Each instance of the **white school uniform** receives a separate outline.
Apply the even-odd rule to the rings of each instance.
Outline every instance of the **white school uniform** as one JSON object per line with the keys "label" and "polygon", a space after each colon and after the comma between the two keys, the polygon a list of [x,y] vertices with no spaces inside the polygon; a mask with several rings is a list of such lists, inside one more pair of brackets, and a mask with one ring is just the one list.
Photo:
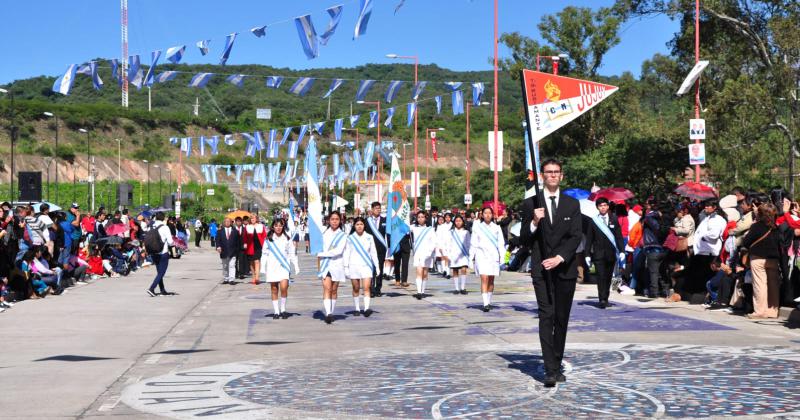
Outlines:
{"label": "white school uniform", "polygon": [[323,251],[317,254],[320,259],[320,271],[317,276],[324,280],[329,274],[333,281],[344,281],[346,278],[344,268],[344,261],[343,256],[346,243],[346,235],[342,229],[334,231],[328,227],[323,234]]}
{"label": "white school uniform", "polygon": [[[261,264],[261,273],[265,275],[267,283],[271,283],[278,282],[289,279],[291,258],[292,256],[291,249],[293,246],[292,241],[284,235],[274,235],[272,244],[267,237],[264,243],[262,251]],[[287,267],[282,266],[281,259],[287,264]],[[281,255],[275,255],[276,252]]]}
{"label": "white school uniform", "polygon": [[[350,279],[363,279],[372,277],[374,268],[380,269],[378,266],[378,261],[376,248],[373,236],[365,232],[360,235],[357,233],[350,234],[347,239],[343,257],[345,272]],[[361,245],[360,251],[355,242]],[[366,255],[361,254],[362,249]]]}
{"label": "white school uniform", "polygon": [[505,245],[501,228],[493,222],[488,225],[482,221],[478,222],[477,221],[473,224],[470,242],[470,261],[474,261],[474,267],[477,274],[482,275],[495,276],[499,274],[499,267],[501,263],[502,257],[505,253]]}
{"label": "white school uniform", "polygon": [[[471,233],[467,229],[463,228],[461,229],[453,229],[448,232],[448,239],[447,243],[446,254],[450,260],[450,268],[457,268],[469,266]],[[456,236],[460,241],[466,251],[466,256],[456,240]]]}
{"label": "white school uniform", "polygon": [[435,255],[437,243],[436,240],[436,232],[432,227],[415,225],[411,227],[413,242],[413,267],[424,267],[428,268],[432,266],[435,260]]}
{"label": "white school uniform", "polygon": [[447,257],[450,239],[450,231],[452,226],[452,222],[450,223],[443,223],[437,226],[436,230],[437,244],[437,250],[436,255],[439,257]]}

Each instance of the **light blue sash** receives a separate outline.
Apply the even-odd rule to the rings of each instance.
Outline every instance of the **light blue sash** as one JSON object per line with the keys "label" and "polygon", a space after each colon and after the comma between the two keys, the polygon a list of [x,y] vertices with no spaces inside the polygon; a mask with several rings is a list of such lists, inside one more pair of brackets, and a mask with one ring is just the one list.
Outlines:
{"label": "light blue sash", "polygon": [[469,256],[468,252],[463,242],[460,238],[456,230],[451,230],[451,236],[453,237],[454,241],[460,250],[463,256],[468,258]]}
{"label": "light blue sash", "polygon": [[[323,257],[320,268],[321,268],[318,274],[318,277],[324,277],[328,271],[328,267],[330,263],[330,257]],[[334,238],[328,250],[329,251],[335,249],[341,241],[346,235],[340,230]]]}
{"label": "light blue sash", "polygon": [[380,241],[384,247],[385,248],[387,248],[387,244],[384,238],[382,237],[378,227],[376,227],[370,216],[366,219],[370,226],[373,233],[373,237]]}
{"label": "light blue sash", "polygon": [[481,230],[488,240],[493,244],[494,248],[498,251],[498,256],[500,253],[500,251],[498,243],[496,238],[486,226],[483,222],[481,222],[477,224]]}
{"label": "light blue sash", "polygon": [[598,215],[593,218],[593,220],[596,225],[613,245],[615,250],[615,254],[619,254],[614,236],[610,229],[599,215]]}
{"label": "light blue sash", "polygon": [[275,256],[275,257],[287,272],[291,272],[289,264],[284,255],[279,250],[273,241],[269,240],[266,240],[270,253]]}
{"label": "light blue sash", "polygon": [[349,235],[348,240],[355,248],[357,252],[361,257],[362,259],[370,269],[374,270],[374,263],[365,249],[358,239],[353,236],[355,235]]}
{"label": "light blue sash", "polygon": [[430,227],[425,227],[422,231],[419,238],[414,238],[414,253],[416,254],[417,251],[419,246],[423,241],[423,240],[428,233],[428,232],[432,230],[432,228]]}

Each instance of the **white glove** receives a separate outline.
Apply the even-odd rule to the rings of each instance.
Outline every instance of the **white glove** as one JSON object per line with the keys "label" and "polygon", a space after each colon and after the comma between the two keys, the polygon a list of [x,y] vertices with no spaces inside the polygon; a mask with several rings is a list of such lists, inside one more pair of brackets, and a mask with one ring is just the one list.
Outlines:
{"label": "white glove", "polygon": [[586,266],[589,267],[591,266],[591,257],[585,257]]}
{"label": "white glove", "polygon": [[626,254],[624,252],[620,252],[618,258],[620,262],[624,262],[626,259]]}

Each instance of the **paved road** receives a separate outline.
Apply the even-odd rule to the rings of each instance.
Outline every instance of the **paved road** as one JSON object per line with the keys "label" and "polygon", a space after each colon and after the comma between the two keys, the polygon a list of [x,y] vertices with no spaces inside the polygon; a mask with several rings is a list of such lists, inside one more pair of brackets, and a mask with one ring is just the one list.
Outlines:
{"label": "paved road", "polygon": [[431,297],[418,302],[405,290],[389,287],[385,297],[374,299],[375,314],[368,319],[345,314],[353,309],[348,286],[340,289],[337,321],[327,326],[321,319],[321,287],[312,274],[313,257],[301,253],[301,272],[291,285],[288,309],[294,315],[286,321],[263,317],[272,310],[265,285],[221,285],[217,254],[205,248],[172,261],[166,285],[180,296],[151,298],[143,292],[154,272],[151,268],[124,278],[102,280],[41,301],[24,302],[0,316],[3,356],[0,360],[0,417],[37,419],[104,417],[131,418],[318,418],[385,417],[389,418],[498,417],[695,417],[800,413],[800,333],[779,322],[757,322],[688,305],[641,301],[637,298],[614,296],[612,309],[602,310],[595,306],[596,287],[579,284],[567,348],[568,382],[553,389],[543,389],[535,321],[536,307],[528,277],[504,272],[494,295],[498,310],[482,313],[476,279],[470,277],[468,296],[451,295],[452,282],[436,278],[429,283]]}

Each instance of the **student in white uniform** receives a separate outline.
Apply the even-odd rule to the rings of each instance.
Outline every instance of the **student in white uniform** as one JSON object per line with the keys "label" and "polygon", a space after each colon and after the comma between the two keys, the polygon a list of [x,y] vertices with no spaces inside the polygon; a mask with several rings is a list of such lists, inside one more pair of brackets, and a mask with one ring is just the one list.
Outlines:
{"label": "student in white uniform", "polygon": [[416,283],[417,293],[413,296],[419,300],[423,298],[425,294],[429,268],[432,266],[435,260],[436,246],[436,237],[434,227],[426,226],[427,218],[427,212],[421,211],[416,214],[416,220],[417,224],[411,227],[411,235],[413,255],[413,265],[416,270]]}
{"label": "student in white uniform", "polygon": [[286,303],[288,296],[290,265],[289,260],[291,256],[292,242],[289,235],[285,231],[284,221],[279,218],[275,218],[272,223],[270,231],[267,235],[262,252],[261,261],[261,271],[270,287],[273,309],[273,319],[288,319],[288,314],[286,311]]}
{"label": "student in white uniform", "polygon": [[344,250],[347,242],[345,234],[341,226],[342,218],[340,213],[334,210],[329,216],[328,220],[329,224],[327,229],[323,232],[323,251],[316,255],[320,260],[319,265],[320,269],[318,276],[323,280],[323,302],[325,314],[325,322],[330,325],[333,321],[333,315],[335,308],[338,295],[338,289],[340,282],[345,281],[344,261],[343,256]]}
{"label": "student in white uniform", "polygon": [[481,219],[473,223],[470,245],[470,261],[474,261],[474,269],[481,279],[481,292],[483,300],[483,311],[488,312],[491,308],[491,302],[495,276],[499,275],[499,269],[501,262],[501,257],[505,252],[505,245],[501,228],[493,222],[494,215],[492,207],[484,207],[481,212]]}
{"label": "student in white uniform", "polygon": [[450,269],[450,263],[447,250],[451,238],[450,233],[452,226],[452,216],[449,212],[444,215],[445,216],[438,218],[439,224],[436,228],[437,244],[437,249],[436,254],[439,265],[439,271],[445,278],[451,278]]}
{"label": "student in white uniform", "polygon": [[[364,218],[356,217],[353,223],[353,230],[348,236],[343,258],[345,274],[352,281],[354,305],[355,309],[354,316],[363,315],[368,318],[373,312],[370,307],[371,299],[371,285],[373,272],[378,266],[377,250],[373,236],[365,232],[366,222]],[[362,287],[364,291],[364,310],[360,306],[360,295]]]}
{"label": "student in white uniform", "polygon": [[467,294],[466,286],[467,274],[469,264],[471,233],[466,229],[464,217],[460,215],[456,215],[453,219],[453,224],[452,228],[449,232],[449,239],[446,245],[446,250],[450,263],[450,268],[452,272],[452,277],[454,285],[454,294]]}

